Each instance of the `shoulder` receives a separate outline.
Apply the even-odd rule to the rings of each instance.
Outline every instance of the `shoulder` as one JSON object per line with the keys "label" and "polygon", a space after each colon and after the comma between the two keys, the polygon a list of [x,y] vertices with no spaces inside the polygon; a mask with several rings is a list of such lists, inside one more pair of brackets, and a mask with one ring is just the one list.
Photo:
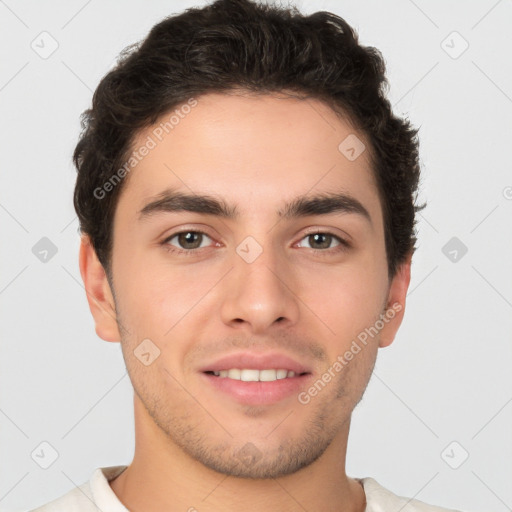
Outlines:
{"label": "shoulder", "polygon": [[89,482],[87,482],[80,486],[73,489],[64,495],[31,511],[32,512],[60,512],[66,510],[70,512],[81,511],[87,512],[90,511],[98,512],[92,500]]}
{"label": "shoulder", "polygon": [[400,510],[402,512],[462,512],[452,509],[448,509],[428,504],[418,500],[399,496],[393,493],[379,484],[374,478],[367,477],[355,479],[362,484],[366,495],[367,505],[365,512],[384,512]]}
{"label": "shoulder", "polygon": [[121,473],[128,466],[110,466],[112,467],[97,468],[93,473],[89,481],[84,483],[58,498],[35,509],[29,512],[100,512],[106,505],[109,512],[126,511],[113,492],[108,483],[111,480]]}

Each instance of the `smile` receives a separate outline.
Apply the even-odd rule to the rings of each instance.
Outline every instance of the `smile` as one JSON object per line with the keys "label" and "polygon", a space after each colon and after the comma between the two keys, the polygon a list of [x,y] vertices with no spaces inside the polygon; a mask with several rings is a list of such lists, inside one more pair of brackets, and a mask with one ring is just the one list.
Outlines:
{"label": "smile", "polygon": [[296,375],[295,371],[284,369],[264,369],[260,370],[256,369],[241,369],[233,368],[219,371],[206,372],[221,378],[225,378],[247,382],[270,382],[283,379],[295,377]]}

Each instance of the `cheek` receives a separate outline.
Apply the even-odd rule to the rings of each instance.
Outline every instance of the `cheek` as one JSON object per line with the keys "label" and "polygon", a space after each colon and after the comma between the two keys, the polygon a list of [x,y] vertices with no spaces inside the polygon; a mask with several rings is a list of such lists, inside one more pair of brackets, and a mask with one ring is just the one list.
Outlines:
{"label": "cheek", "polygon": [[[150,261],[148,257],[130,255],[119,262],[117,269],[120,278],[115,290],[121,299],[118,305],[123,321],[130,332],[128,343],[133,345],[143,339],[148,338],[154,341],[162,351],[168,353],[171,345],[173,354],[178,350],[186,351],[191,328],[199,333],[209,303],[207,299],[208,294],[225,271],[221,268],[203,265],[181,265],[173,264],[161,257]],[[181,339],[179,345],[171,342],[177,338]]]}
{"label": "cheek", "polygon": [[386,292],[387,283],[382,274],[382,269],[378,268],[378,261],[368,258],[349,265],[340,265],[339,268],[331,267],[315,272],[315,278],[311,280],[311,275],[299,277],[300,282],[308,284],[301,285],[303,295],[302,300],[309,309],[316,314],[325,327],[326,339],[332,338],[337,344],[349,342],[363,330],[374,323],[381,311]]}

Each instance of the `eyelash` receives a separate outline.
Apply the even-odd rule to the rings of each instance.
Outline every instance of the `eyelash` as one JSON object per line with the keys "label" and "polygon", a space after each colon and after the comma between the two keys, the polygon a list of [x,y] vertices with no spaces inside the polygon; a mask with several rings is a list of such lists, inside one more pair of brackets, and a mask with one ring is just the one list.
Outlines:
{"label": "eyelash", "polygon": [[[317,234],[321,234],[331,236],[339,242],[339,245],[333,248],[327,249],[310,249],[316,252],[321,256],[327,256],[339,253],[349,249],[353,246],[349,242],[330,232],[326,231],[317,230],[306,234],[299,240],[301,241],[305,238]],[[192,233],[205,235],[209,238],[212,238],[206,232],[198,230],[191,230],[190,229],[176,232],[171,235],[161,242],[161,243],[168,252],[179,255],[190,256],[196,255],[202,249],[207,249],[205,248],[199,248],[186,250],[177,248],[169,244],[170,240],[183,233]]]}

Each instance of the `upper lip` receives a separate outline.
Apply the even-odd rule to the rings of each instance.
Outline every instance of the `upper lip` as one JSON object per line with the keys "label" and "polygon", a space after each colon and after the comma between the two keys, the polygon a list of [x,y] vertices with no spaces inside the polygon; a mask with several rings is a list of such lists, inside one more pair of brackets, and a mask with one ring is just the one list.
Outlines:
{"label": "upper lip", "polygon": [[218,371],[237,368],[238,369],[255,369],[259,370],[270,369],[284,369],[293,371],[297,374],[306,373],[310,373],[310,369],[303,364],[296,361],[287,355],[274,352],[259,354],[247,352],[239,353],[229,354],[203,366],[200,371],[204,372],[211,371]]}

